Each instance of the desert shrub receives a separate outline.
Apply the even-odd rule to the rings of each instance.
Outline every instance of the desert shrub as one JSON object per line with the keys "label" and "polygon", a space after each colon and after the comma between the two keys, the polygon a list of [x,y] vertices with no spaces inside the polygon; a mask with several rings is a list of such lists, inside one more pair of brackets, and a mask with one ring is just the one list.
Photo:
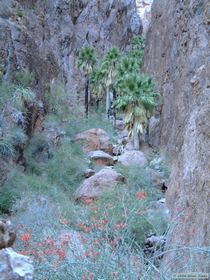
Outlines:
{"label": "desert shrub", "polygon": [[[105,194],[95,202],[97,211],[93,211],[93,216],[98,219],[103,217],[109,221],[108,224],[112,238],[116,237],[115,235],[119,233],[118,229],[120,228],[124,233],[124,238],[126,242],[134,241],[141,246],[143,245],[147,236],[154,233],[158,234],[162,234],[166,231],[165,225],[160,228],[156,225],[154,226],[151,220],[150,215],[148,210],[152,201],[157,200],[162,195],[152,187],[147,173],[144,169],[134,168],[127,168],[120,166],[118,168],[127,179],[126,185],[117,187],[112,193]],[[160,218],[157,214],[156,218]]]}
{"label": "desert shrub", "polygon": [[34,79],[34,75],[35,74],[31,73],[21,70],[22,71],[17,71],[15,74],[15,84],[16,84],[25,88],[31,87],[33,83],[35,78]]}
{"label": "desert shrub", "polygon": [[12,206],[15,201],[17,197],[17,194],[12,190],[8,187],[6,186],[4,186],[0,188],[0,214],[10,213]]}
{"label": "desert shrub", "polygon": [[74,144],[67,140],[66,142],[55,150],[53,158],[49,161],[46,167],[46,171],[50,183],[56,184],[63,188],[64,190],[72,192],[74,191],[77,185],[82,179],[85,166],[86,166],[85,157],[80,147]]}
{"label": "desert shrub", "polygon": [[3,157],[7,156],[5,157],[12,156],[14,154],[14,150],[12,141],[11,141],[10,137],[6,136],[1,136],[0,139],[0,155]]}
{"label": "desert shrub", "polygon": [[56,119],[60,121],[64,121],[69,118],[70,114],[70,104],[71,104],[68,91],[64,85],[61,81],[56,81],[49,87],[49,90],[46,94],[46,102],[48,109],[48,113],[54,115],[54,119],[56,116]]}
{"label": "desert shrub", "polygon": [[101,114],[95,112],[95,113],[90,114],[88,119],[81,118],[81,115],[79,118],[71,120],[70,118],[70,120],[66,127],[66,135],[72,138],[74,138],[75,134],[79,133],[92,128],[100,128],[106,131],[112,139],[112,140],[116,140],[117,137],[116,132],[113,128],[112,123],[111,125],[110,121],[106,120],[105,115]]}
{"label": "desert shrub", "polygon": [[10,212],[15,201],[21,197],[21,185],[23,182],[24,175],[20,172],[14,169],[13,168],[10,172],[6,181],[0,189],[0,214],[2,213],[6,213]]}
{"label": "desert shrub", "polygon": [[16,16],[22,18],[26,15],[25,14],[23,10],[18,9],[16,12]]}

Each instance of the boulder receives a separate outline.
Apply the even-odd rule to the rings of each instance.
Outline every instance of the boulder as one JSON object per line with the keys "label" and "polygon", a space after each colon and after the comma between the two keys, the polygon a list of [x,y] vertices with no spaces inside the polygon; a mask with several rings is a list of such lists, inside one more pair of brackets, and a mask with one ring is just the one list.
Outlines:
{"label": "boulder", "polygon": [[85,178],[89,178],[94,175],[95,175],[95,171],[92,169],[89,168],[85,170],[84,173]]}
{"label": "boulder", "polygon": [[97,173],[89,178],[83,181],[83,182],[76,191],[75,196],[76,199],[89,198],[96,198],[107,192],[113,191],[116,185],[120,183],[124,183],[125,182],[125,178],[110,167],[106,167],[101,170]]}
{"label": "boulder", "polygon": [[131,151],[135,150],[134,144],[132,140],[129,139],[128,143],[125,145],[125,150],[127,151]]}
{"label": "boulder", "polygon": [[105,165],[109,166],[114,165],[114,161],[112,156],[100,150],[95,151],[91,152],[90,151],[89,156],[92,161],[94,161],[95,164],[100,165]]}
{"label": "boulder", "polygon": [[13,245],[16,238],[16,235],[15,230],[10,221],[2,220],[0,220],[0,249],[5,249],[3,248],[11,247]]}
{"label": "boulder", "polygon": [[149,121],[149,144],[153,147],[159,147],[160,143],[160,118],[158,117],[152,116]]}
{"label": "boulder", "polygon": [[30,258],[16,253],[13,249],[9,248],[1,250],[0,251],[0,280],[33,280],[34,278],[34,268],[32,262]]}
{"label": "boulder", "polygon": [[133,151],[125,151],[125,153],[120,156],[119,155],[118,162],[126,166],[130,166],[135,165],[141,167],[146,166],[147,164],[147,160],[143,152],[135,150]]}
{"label": "boulder", "polygon": [[124,150],[124,147],[122,143],[121,144],[117,144],[113,145],[113,155],[118,156],[122,154]]}
{"label": "boulder", "polygon": [[152,185],[158,189],[164,192],[167,190],[167,180],[164,176],[164,172],[157,171],[149,168],[148,169],[150,176]]}
{"label": "boulder", "polygon": [[123,120],[121,120],[117,119],[116,122],[116,130],[120,132],[124,130],[125,128],[125,124]]}
{"label": "boulder", "polygon": [[89,152],[99,150],[101,150],[111,155],[112,155],[113,151],[113,146],[111,142],[110,138],[107,133],[103,130],[99,128],[94,128],[80,133],[76,135],[75,140],[77,142],[83,145],[85,152]]}

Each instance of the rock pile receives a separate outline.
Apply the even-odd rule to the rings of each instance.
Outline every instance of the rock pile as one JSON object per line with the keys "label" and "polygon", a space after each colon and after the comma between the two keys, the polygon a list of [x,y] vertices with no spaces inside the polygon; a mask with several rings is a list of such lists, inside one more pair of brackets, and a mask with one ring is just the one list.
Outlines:
{"label": "rock pile", "polygon": [[29,257],[24,256],[17,253],[11,248],[10,247],[14,244],[16,237],[16,235],[15,230],[10,221],[2,220],[0,222],[0,276],[0,280],[33,280],[34,278],[34,270],[33,266],[32,261]]}

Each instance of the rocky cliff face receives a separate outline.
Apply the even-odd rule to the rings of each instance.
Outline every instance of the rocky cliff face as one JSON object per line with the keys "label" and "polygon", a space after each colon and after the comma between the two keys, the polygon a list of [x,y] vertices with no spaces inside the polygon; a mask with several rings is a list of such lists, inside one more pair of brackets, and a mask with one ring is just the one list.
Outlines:
{"label": "rocky cliff face", "polygon": [[[155,0],[152,9],[152,24],[147,37],[147,45],[144,66],[144,70],[155,77],[159,90],[162,94],[162,102],[159,107],[160,123],[160,137],[161,149],[171,160],[172,173],[169,188],[167,192],[167,201],[171,211],[173,226],[169,232],[167,244],[171,246],[182,246],[202,247],[209,246],[210,228],[209,220],[210,212],[210,149],[209,145],[210,137],[210,62],[209,58],[210,20],[210,6],[208,0],[192,0],[188,1],[166,0]],[[177,250],[172,253],[166,254],[164,264],[169,270],[181,271],[190,259],[189,251],[184,258],[177,258]],[[194,270],[205,272],[210,269],[204,255],[194,253],[195,257],[192,261]]]}
{"label": "rocky cliff face", "polygon": [[151,17],[151,9],[153,1],[154,0],[136,0],[136,3],[137,11],[142,21],[143,29],[143,34],[146,35],[150,25]]}
{"label": "rocky cliff face", "polygon": [[1,0],[0,15],[0,43],[1,65],[3,72],[3,78],[7,79],[13,75],[14,71],[21,69],[26,69],[35,74],[36,81],[35,85],[38,90],[40,96],[42,97],[47,85],[53,78],[59,77],[63,79],[73,97],[75,97],[81,81],[79,72],[76,65],[76,61],[80,48],[86,44],[90,44],[96,47],[99,55],[107,48],[114,45],[122,49],[127,45],[128,41],[133,34],[139,34],[142,28],[140,20],[135,10],[134,0],[125,0],[121,1],[113,0],[106,1],[98,0],[79,0],[75,1],[65,0],[34,1],[18,0],[15,1]]}

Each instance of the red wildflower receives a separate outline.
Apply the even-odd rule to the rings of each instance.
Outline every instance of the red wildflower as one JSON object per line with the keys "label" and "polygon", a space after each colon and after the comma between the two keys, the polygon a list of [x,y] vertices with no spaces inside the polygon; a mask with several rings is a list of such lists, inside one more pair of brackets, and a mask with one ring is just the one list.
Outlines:
{"label": "red wildflower", "polygon": [[65,256],[65,252],[63,250],[59,249],[57,251],[56,249],[56,254],[57,254],[60,260],[64,260],[66,255]]}
{"label": "red wildflower", "polygon": [[147,193],[142,191],[140,191],[136,193],[136,199],[141,200],[145,199],[147,197]]}
{"label": "red wildflower", "polygon": [[81,200],[83,204],[87,205],[87,206],[92,204],[94,201],[94,199],[92,198],[82,198]]}
{"label": "red wildflower", "polygon": [[83,257],[90,257],[90,253],[88,251],[84,251],[83,255],[85,256]]}
{"label": "red wildflower", "polygon": [[125,223],[119,223],[115,225],[115,229],[118,230],[125,229],[123,228],[127,227],[127,224]]}
{"label": "red wildflower", "polygon": [[23,234],[20,238],[22,241],[28,243],[30,240],[32,235],[32,231],[30,229],[30,231]]}
{"label": "red wildflower", "polygon": [[48,239],[47,238],[45,242],[46,244],[46,245],[50,246],[54,246],[54,240],[49,238]]}
{"label": "red wildflower", "polygon": [[60,221],[59,222],[63,225],[68,225],[69,223],[70,222],[66,219],[60,219]]}

